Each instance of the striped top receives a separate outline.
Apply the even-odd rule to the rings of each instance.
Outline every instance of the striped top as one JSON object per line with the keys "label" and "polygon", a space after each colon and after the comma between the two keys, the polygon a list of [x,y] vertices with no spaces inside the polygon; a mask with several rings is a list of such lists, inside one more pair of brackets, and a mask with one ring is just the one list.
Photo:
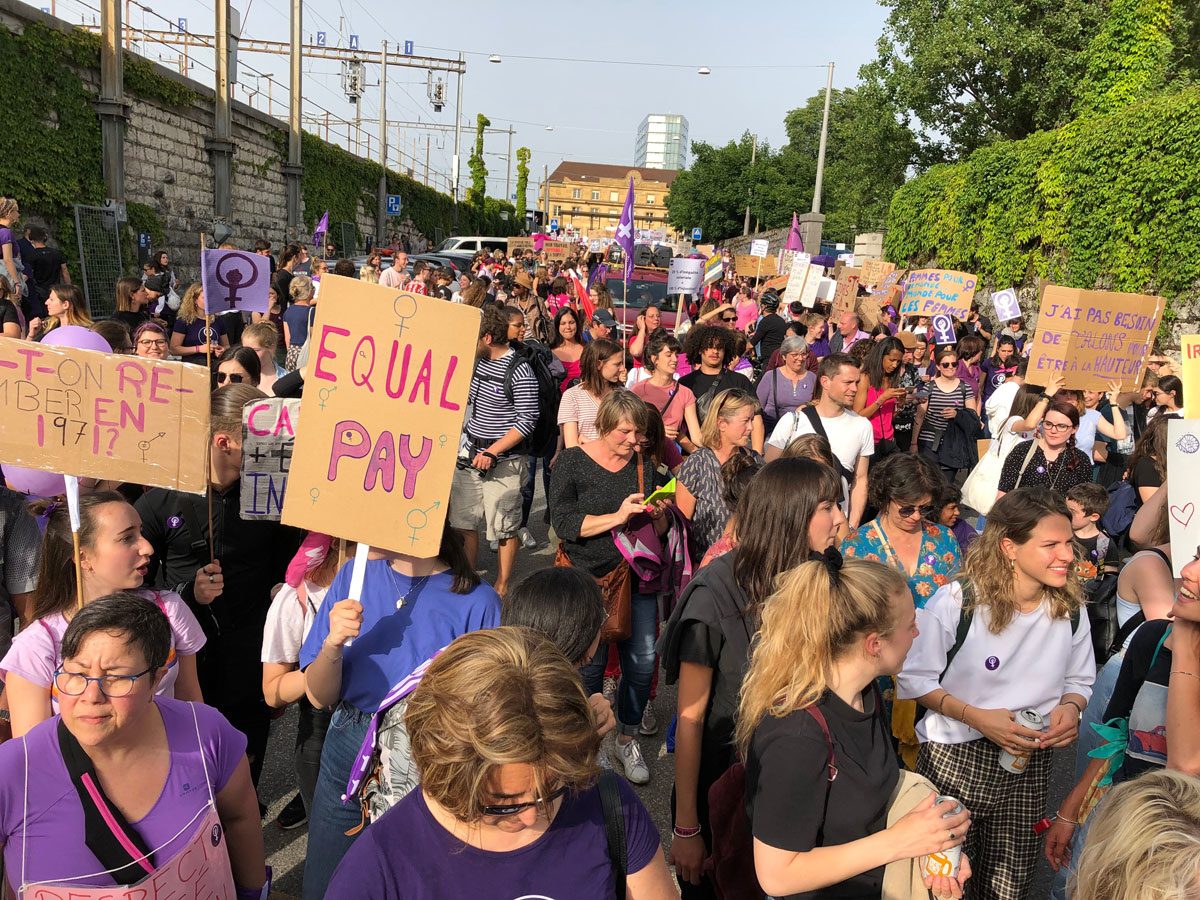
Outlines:
{"label": "striped top", "polygon": [[949,420],[942,417],[943,410],[950,408],[962,408],[966,406],[967,398],[972,395],[970,388],[964,380],[960,379],[958,385],[950,392],[943,391],[934,380],[925,384],[921,392],[928,397],[923,424],[917,440],[921,443],[932,443],[939,432],[944,431]]}
{"label": "striped top", "polygon": [[[486,447],[515,427],[526,437],[532,435],[539,417],[538,387],[536,379],[528,363],[522,360],[517,363],[512,375],[512,400],[510,404],[504,385],[509,367],[513,362],[514,350],[497,359],[482,359],[477,361],[468,394],[469,413],[464,429],[477,446]],[[519,446],[499,455],[503,458],[521,455]]]}

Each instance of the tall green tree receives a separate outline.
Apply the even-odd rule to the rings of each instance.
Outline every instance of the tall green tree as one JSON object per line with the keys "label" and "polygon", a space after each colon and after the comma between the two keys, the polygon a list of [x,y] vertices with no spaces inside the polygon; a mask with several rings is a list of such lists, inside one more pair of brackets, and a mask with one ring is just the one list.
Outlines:
{"label": "tall green tree", "polygon": [[[739,141],[731,141],[721,148],[699,141],[691,144],[692,164],[676,176],[666,200],[669,221],[679,231],[700,227],[710,239],[716,240],[741,234],[744,212],[754,178],[767,164],[759,161],[752,170],[751,159],[754,154],[752,134],[745,132]],[[764,145],[759,148],[757,155],[760,160],[770,157],[770,149]]]}
{"label": "tall green tree", "polygon": [[1103,23],[1109,4],[1092,0],[880,0],[890,12],[878,45],[878,59],[861,70],[864,81],[882,86],[896,105],[914,116],[926,130],[927,160],[958,157],[1000,138],[1015,139],[1068,122],[1087,69],[1087,48]]}
{"label": "tall green tree", "polygon": [[526,195],[529,178],[529,162],[531,158],[531,150],[526,147],[519,147],[516,153],[517,165],[516,196],[517,195],[515,211],[518,230],[524,230],[527,211],[526,206]]}
{"label": "tall green tree", "polygon": [[480,113],[477,118],[477,129],[474,150],[469,159],[469,167],[472,178],[472,184],[467,193],[467,201],[479,208],[483,208],[483,203],[486,196],[486,188],[487,170],[483,155],[484,139],[484,130],[491,125],[489,118]]}

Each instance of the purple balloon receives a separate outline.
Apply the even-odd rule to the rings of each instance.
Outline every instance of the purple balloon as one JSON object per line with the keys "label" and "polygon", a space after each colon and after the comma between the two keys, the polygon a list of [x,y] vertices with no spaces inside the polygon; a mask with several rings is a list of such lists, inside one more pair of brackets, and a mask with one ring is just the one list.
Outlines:
{"label": "purple balloon", "polygon": [[112,353],[112,347],[98,334],[85,327],[70,325],[53,328],[40,342],[49,345],[99,351],[106,353]]}
{"label": "purple balloon", "polygon": [[63,494],[66,489],[64,477],[62,474],[18,467],[5,464],[3,468],[3,475],[8,484],[13,490],[33,496],[51,497]]}

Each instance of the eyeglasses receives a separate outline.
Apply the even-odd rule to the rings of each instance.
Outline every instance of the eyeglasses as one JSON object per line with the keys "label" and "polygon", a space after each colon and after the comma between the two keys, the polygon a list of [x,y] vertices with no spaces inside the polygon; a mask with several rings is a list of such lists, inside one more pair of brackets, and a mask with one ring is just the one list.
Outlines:
{"label": "eyeglasses", "polygon": [[937,507],[931,504],[919,506],[915,505],[909,505],[899,506],[897,511],[900,518],[911,518],[914,514],[919,512],[922,517],[928,517],[936,511]]}
{"label": "eyeglasses", "polygon": [[143,348],[161,348],[166,347],[168,342],[163,339],[145,339],[138,341],[137,346]]}
{"label": "eyeglasses", "polygon": [[532,801],[505,805],[480,805],[480,815],[491,818],[499,818],[512,816],[530,808],[543,806],[563,796],[567,792],[567,787],[561,787],[545,798],[539,798]]}
{"label": "eyeglasses", "polygon": [[786,358],[791,359],[806,359],[808,355],[808,352],[794,351],[786,354]]}
{"label": "eyeglasses", "polygon": [[1073,427],[1071,423],[1053,423],[1044,421],[1043,424],[1044,429],[1048,431],[1059,432],[1066,431]]}
{"label": "eyeglasses", "polygon": [[946,369],[957,368],[957,361],[953,362],[944,362],[939,364],[939,368]]}
{"label": "eyeglasses", "polygon": [[218,384],[223,383],[227,381],[233,384],[241,384],[244,380],[244,375],[235,373],[218,372],[216,378]]}
{"label": "eyeglasses", "polygon": [[65,672],[60,669],[54,672],[54,686],[60,694],[70,696],[81,696],[86,690],[90,682],[97,683],[103,695],[110,698],[121,698],[129,695],[138,679],[151,672],[154,668],[149,668],[135,675],[104,675],[97,677],[92,677],[79,673]]}

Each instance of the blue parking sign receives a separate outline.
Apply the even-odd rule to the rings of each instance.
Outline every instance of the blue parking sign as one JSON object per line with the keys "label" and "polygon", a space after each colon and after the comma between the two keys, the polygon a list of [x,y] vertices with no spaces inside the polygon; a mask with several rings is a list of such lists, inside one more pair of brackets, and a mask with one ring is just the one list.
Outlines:
{"label": "blue parking sign", "polygon": [[316,44],[321,47],[325,47],[327,43],[327,37],[326,32],[322,31],[318,31],[316,35]]}
{"label": "blue parking sign", "polygon": [[552,218],[550,221],[550,231],[559,231],[559,222],[557,218]]}
{"label": "blue parking sign", "polygon": [[702,229],[698,227],[693,228],[691,237],[693,241],[700,241],[702,236]]}
{"label": "blue parking sign", "polygon": [[402,201],[400,195],[387,195],[386,211],[388,215],[400,215],[402,208]]}
{"label": "blue parking sign", "polygon": [[359,49],[359,36],[355,34],[351,34],[349,40],[349,49],[354,50]]}

